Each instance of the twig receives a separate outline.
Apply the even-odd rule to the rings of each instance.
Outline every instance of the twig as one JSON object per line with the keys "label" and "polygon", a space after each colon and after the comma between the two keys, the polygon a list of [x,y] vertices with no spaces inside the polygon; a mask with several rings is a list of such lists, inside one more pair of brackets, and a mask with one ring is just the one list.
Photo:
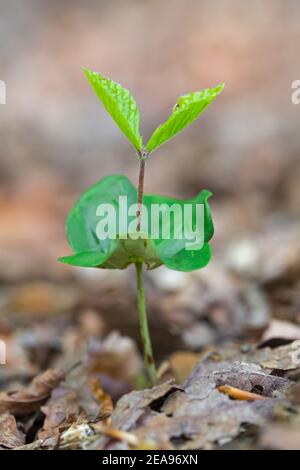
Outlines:
{"label": "twig", "polygon": [[218,390],[222,393],[226,394],[232,398],[239,400],[251,401],[254,400],[263,400],[267,398],[267,397],[262,396],[255,393],[250,392],[246,391],[233,387],[229,385],[223,385],[218,387]]}

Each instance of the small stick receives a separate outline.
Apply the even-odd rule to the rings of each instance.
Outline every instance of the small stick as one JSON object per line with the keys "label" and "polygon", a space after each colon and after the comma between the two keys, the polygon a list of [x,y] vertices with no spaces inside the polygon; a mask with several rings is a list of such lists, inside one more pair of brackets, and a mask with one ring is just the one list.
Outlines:
{"label": "small stick", "polygon": [[267,397],[262,396],[255,393],[250,392],[246,391],[233,387],[229,385],[223,385],[218,387],[218,390],[222,393],[226,394],[232,398],[239,400],[251,401],[254,400],[263,400],[267,398]]}

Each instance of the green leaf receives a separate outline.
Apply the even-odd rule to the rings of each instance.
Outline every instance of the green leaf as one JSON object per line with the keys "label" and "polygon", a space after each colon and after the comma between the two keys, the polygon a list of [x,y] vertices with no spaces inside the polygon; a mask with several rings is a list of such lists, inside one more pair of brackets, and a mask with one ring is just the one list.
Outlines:
{"label": "green leaf", "polygon": [[149,140],[146,146],[148,152],[151,152],[172,138],[199,117],[199,116],[214,99],[221,93],[224,88],[224,84],[217,85],[219,86],[181,96],[178,100],[177,104],[173,107],[173,111],[169,119],[155,130]]}
{"label": "green leaf", "polygon": [[111,116],[121,130],[135,147],[138,150],[142,149],[142,138],[139,132],[139,127],[140,117],[136,102],[130,92],[117,83],[108,78],[105,77],[84,67],[84,71],[93,89],[107,111]]}
{"label": "green leaf", "polygon": [[[127,225],[136,220],[136,214],[130,216],[126,211],[126,232],[118,223],[119,215],[125,211],[118,198],[127,196],[127,207],[137,203],[137,188],[123,175],[113,175],[104,178],[86,191],[80,198],[67,218],[66,227],[68,241],[74,252],[72,255],[60,258],[62,262],[77,266],[111,269],[122,269],[137,261],[145,263],[148,269],[153,269],[163,264],[172,269],[182,271],[191,271],[205,266],[210,260],[210,247],[208,243],[213,235],[213,225],[208,200],[211,193],[205,190],[192,199],[183,200],[155,195],[144,195],[143,202],[148,214],[147,224],[148,230],[137,233],[135,223],[133,230],[127,230]],[[202,204],[204,208],[204,239],[200,249],[192,249],[187,246],[188,239],[185,234],[179,239],[175,237],[175,230],[178,225],[173,217],[168,218],[164,216],[165,212],[170,212],[175,203],[183,211],[187,204],[195,210],[197,204]],[[117,216],[116,233],[116,238],[100,240],[97,234],[97,226],[100,220],[96,210],[100,204],[108,204],[113,207]],[[152,214],[151,209],[155,203],[161,208],[158,220],[158,234],[154,237],[151,231]],[[165,226],[170,224],[170,237],[166,239],[163,235]],[[193,210],[191,221],[193,231],[196,227],[196,215]],[[129,237],[134,235],[136,239]]]}
{"label": "green leaf", "polygon": [[[181,206],[183,213],[185,206],[189,205],[194,209],[197,204],[204,204],[204,243],[202,248],[193,250],[186,248],[186,244],[189,240],[184,236],[179,240],[174,238],[168,239],[159,238],[154,240],[158,256],[163,264],[170,269],[181,271],[191,271],[202,268],[209,263],[211,256],[211,249],[208,243],[211,239],[214,233],[214,228],[208,200],[211,195],[209,191],[203,189],[196,197],[189,199],[181,200],[164,196],[152,195],[145,195],[143,201],[150,214],[150,209],[153,204],[165,205],[170,208],[175,204]],[[160,223],[160,234],[162,234],[164,225],[168,219],[161,216]],[[194,210],[193,209],[192,220],[192,228],[196,230],[196,219]],[[171,218],[171,228],[170,233],[174,235],[175,226],[174,223],[174,218]]]}
{"label": "green leaf", "polygon": [[203,268],[208,264],[211,258],[211,246],[206,242],[201,250],[187,250],[183,249],[171,257],[161,256],[164,265],[170,269],[180,271],[188,272]]}

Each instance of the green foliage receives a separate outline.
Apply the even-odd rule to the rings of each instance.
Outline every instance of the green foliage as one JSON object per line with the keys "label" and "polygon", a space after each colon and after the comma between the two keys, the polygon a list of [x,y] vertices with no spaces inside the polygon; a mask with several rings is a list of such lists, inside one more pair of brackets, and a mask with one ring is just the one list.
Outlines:
{"label": "green foliage", "polygon": [[[114,81],[88,69],[84,68],[85,73],[96,94],[108,112],[121,130],[138,151],[142,151],[143,145],[142,139],[139,130],[140,117],[136,102],[134,98],[129,91]],[[179,97],[178,101],[173,108],[173,112],[166,122],[159,126],[153,133],[146,146],[147,151],[150,153],[172,138],[193,122],[222,91],[224,88],[224,84],[217,85],[219,86],[198,91]]]}
{"label": "green foliage", "polygon": [[117,83],[108,78],[106,78],[95,72],[89,70],[85,68],[84,71],[88,79],[96,94],[106,109],[118,126],[137,150],[142,149],[142,138],[139,132],[139,126],[140,118],[138,109],[135,100],[129,91]]}
{"label": "green foliage", "polygon": [[[115,208],[117,216],[119,215],[119,196],[127,196],[128,207],[137,203],[137,189],[124,175],[113,175],[104,178],[86,191],[78,201],[67,219],[66,228],[68,241],[74,252],[71,256],[60,258],[62,262],[77,266],[90,267],[123,269],[132,263],[143,262],[150,270],[163,264],[172,270],[189,271],[201,268],[208,264],[211,255],[209,241],[213,235],[213,224],[209,206],[207,201],[211,193],[204,190],[192,199],[182,200],[156,195],[144,195],[143,203],[148,210],[148,227],[151,228],[151,204],[164,204],[169,208],[175,203],[180,205],[183,209],[185,204],[190,204],[195,208],[196,204],[204,204],[204,244],[202,248],[197,250],[186,249],[187,238],[175,239],[174,219],[171,217],[171,239],[163,239],[163,225],[168,220],[161,215],[159,221],[159,238],[151,240],[150,233],[129,232],[131,237],[124,239],[124,234],[121,227],[117,226],[117,238],[101,240],[97,237],[96,229],[99,218],[97,214],[97,207],[101,204],[111,204]],[[131,221],[135,227],[135,217],[128,216],[126,225],[130,227]],[[192,220],[192,226],[195,226],[196,220]],[[132,239],[132,235],[136,235],[137,239]],[[195,219],[195,210],[192,210],[193,215]]]}
{"label": "green foliage", "polygon": [[224,83],[213,88],[211,88],[181,96],[178,100],[177,104],[173,107],[173,111],[169,119],[155,130],[149,140],[146,146],[149,153],[156,149],[180,132],[195,120],[206,108],[221,92],[224,88]]}

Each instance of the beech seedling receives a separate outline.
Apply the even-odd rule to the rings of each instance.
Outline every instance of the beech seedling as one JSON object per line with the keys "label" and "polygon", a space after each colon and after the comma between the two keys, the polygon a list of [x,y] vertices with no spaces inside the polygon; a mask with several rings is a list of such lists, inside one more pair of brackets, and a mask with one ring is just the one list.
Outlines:
{"label": "beech seedling", "polygon": [[[224,84],[181,96],[174,107],[171,116],[155,130],[145,146],[139,130],[140,117],[136,102],[130,92],[114,81],[88,69],[83,70],[96,94],[117,125],[134,147],[139,160],[139,179],[137,188],[125,175],[113,175],[104,177],[83,193],[67,217],[66,226],[67,239],[73,251],[71,255],[59,258],[63,262],[74,266],[107,269],[124,269],[131,264],[135,264],[137,279],[137,301],[146,370],[151,384],[156,384],[156,370],[154,362],[146,309],[143,278],[143,268],[153,269],[163,265],[170,269],[187,272],[202,268],[210,262],[211,250],[209,243],[213,235],[214,228],[208,200],[211,195],[209,191],[203,190],[194,198],[183,200],[153,194],[149,195],[143,192],[146,161],[151,153],[179,133],[196,119],[223,90]],[[195,244],[191,244],[189,233],[182,229],[184,224],[188,224],[193,234],[198,232],[197,217],[199,207],[201,207],[202,234]],[[180,213],[189,214],[179,223],[174,214],[170,216],[175,206]],[[114,219],[110,228],[108,216]],[[103,207],[108,211],[104,218]],[[159,207],[159,211],[153,211],[153,207]]]}

